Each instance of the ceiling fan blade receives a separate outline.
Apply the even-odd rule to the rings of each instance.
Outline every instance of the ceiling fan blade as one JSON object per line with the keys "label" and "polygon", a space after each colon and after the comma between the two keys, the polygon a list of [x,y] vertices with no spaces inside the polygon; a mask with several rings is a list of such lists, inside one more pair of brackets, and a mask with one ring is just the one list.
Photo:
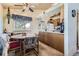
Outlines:
{"label": "ceiling fan blade", "polygon": [[21,4],[16,4],[13,6],[28,6],[28,3],[23,3]]}
{"label": "ceiling fan blade", "polygon": [[35,11],[31,8],[28,9],[32,12],[33,12]]}
{"label": "ceiling fan blade", "polygon": [[16,4],[13,6],[24,6],[24,4]]}
{"label": "ceiling fan blade", "polygon": [[26,10],[24,9],[21,11],[24,12]]}

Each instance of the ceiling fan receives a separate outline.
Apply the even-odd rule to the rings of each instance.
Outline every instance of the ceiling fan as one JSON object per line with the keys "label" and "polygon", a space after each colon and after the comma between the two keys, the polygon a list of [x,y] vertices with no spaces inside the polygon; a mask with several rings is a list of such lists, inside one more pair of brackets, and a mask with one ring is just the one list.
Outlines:
{"label": "ceiling fan", "polygon": [[22,3],[24,4],[16,4],[13,6],[19,6],[23,7],[22,12],[24,12],[28,9],[30,12],[34,12],[34,11],[31,6],[31,5],[27,3]]}
{"label": "ceiling fan", "polygon": [[[23,7],[22,12],[25,12],[27,8],[28,9],[30,10],[28,11],[34,12],[34,11],[28,3],[23,3],[25,4],[16,4],[13,6],[24,6],[24,9]],[[8,24],[10,24],[10,20],[11,16],[10,11],[10,7],[8,7],[7,11],[8,13],[7,14]]]}

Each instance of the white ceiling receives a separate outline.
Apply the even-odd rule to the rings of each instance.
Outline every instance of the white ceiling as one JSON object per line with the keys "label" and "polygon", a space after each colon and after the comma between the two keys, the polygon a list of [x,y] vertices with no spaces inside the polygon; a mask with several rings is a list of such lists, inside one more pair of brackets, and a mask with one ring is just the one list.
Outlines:
{"label": "white ceiling", "polygon": [[[49,3],[29,3],[29,5],[32,9],[37,10],[45,10],[50,8],[53,4]],[[8,8],[8,7],[12,9],[23,9],[24,7],[24,3],[2,3],[2,5],[4,8]],[[14,6],[16,5],[23,5],[21,6]]]}

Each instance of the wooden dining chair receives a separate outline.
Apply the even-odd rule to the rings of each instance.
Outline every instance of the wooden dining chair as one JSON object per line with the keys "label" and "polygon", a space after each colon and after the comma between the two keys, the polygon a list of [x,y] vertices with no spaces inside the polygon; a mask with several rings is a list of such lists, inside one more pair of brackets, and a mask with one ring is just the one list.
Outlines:
{"label": "wooden dining chair", "polygon": [[15,51],[14,52],[16,55],[16,51],[19,50],[20,52],[20,45],[19,41],[18,41],[14,39],[15,40],[12,39],[9,43],[9,54],[11,51]]}
{"label": "wooden dining chair", "polygon": [[23,44],[24,48],[24,55],[27,55],[33,52],[34,52],[35,55],[39,55],[39,50],[38,46],[39,46],[38,38],[36,37],[29,37],[25,39],[24,40],[24,46]]}

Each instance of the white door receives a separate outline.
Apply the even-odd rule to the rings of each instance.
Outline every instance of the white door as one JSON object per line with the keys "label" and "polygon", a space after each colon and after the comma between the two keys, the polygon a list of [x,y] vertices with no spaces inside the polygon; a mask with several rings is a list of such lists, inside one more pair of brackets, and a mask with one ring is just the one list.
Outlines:
{"label": "white door", "polygon": [[78,17],[77,20],[77,28],[78,32],[77,34],[78,38],[77,36],[78,40],[77,39],[78,47],[79,49],[79,10],[77,16]]}

